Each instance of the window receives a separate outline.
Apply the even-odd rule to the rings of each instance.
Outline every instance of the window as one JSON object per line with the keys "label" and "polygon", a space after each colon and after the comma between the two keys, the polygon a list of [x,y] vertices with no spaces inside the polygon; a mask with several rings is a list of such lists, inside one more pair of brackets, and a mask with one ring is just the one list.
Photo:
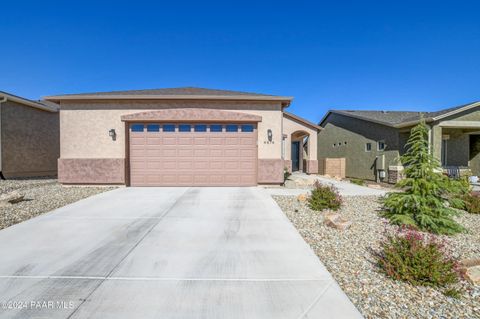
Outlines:
{"label": "window", "polygon": [[365,146],[365,150],[366,152],[370,152],[372,149],[372,144],[370,143],[366,143]]}
{"label": "window", "polygon": [[214,125],[210,125],[210,132],[222,132],[222,125],[216,124],[212,124]]}
{"label": "window", "polygon": [[131,127],[131,131],[134,132],[143,132],[144,130],[144,125],[142,124],[133,124]]}
{"label": "window", "polygon": [[339,142],[338,145],[341,146],[342,144],[342,142]]}
{"label": "window", "polygon": [[242,125],[241,127],[241,131],[244,132],[253,132],[254,129],[253,125],[247,124],[249,125]]}
{"label": "window", "polygon": [[347,142],[345,140],[344,145],[347,145]]}
{"label": "window", "polygon": [[380,151],[386,150],[385,149],[386,146],[384,141],[378,141],[377,144],[377,150]]}
{"label": "window", "polygon": [[180,124],[179,127],[179,132],[190,132],[191,130],[191,125],[187,124]]}
{"label": "window", "polygon": [[226,125],[226,132],[238,132],[238,125],[233,125],[229,124],[231,125]]}
{"label": "window", "polygon": [[336,147],[336,143],[335,144],[334,142],[333,147]]}
{"label": "window", "polygon": [[163,125],[163,132],[175,132],[175,125],[171,124],[167,124]]}
{"label": "window", "polygon": [[148,125],[147,126],[147,132],[159,132],[160,128],[160,125],[154,124],[150,124]]}
{"label": "window", "polygon": [[201,124],[196,125],[194,127],[194,131],[197,132],[206,132],[207,130],[207,125]]}

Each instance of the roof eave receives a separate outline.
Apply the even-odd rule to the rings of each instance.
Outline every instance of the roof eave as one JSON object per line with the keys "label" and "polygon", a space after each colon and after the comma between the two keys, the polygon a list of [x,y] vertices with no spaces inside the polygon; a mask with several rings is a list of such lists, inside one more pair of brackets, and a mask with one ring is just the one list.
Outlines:
{"label": "roof eave", "polygon": [[287,117],[297,121],[318,131],[322,130],[323,129],[322,127],[311,122],[303,118],[289,112],[285,112],[284,110],[283,114]]}
{"label": "roof eave", "polygon": [[44,97],[45,100],[52,101],[77,100],[235,100],[264,101],[277,101],[282,102],[282,105],[286,107],[290,104],[294,97],[274,96],[256,96],[234,95],[227,96],[221,95],[62,95],[57,96],[48,96]]}
{"label": "roof eave", "polygon": [[53,112],[58,112],[58,108],[53,106],[47,105],[27,99],[4,92],[0,92],[0,96],[2,96],[8,100],[24,105],[36,108],[44,111]]}

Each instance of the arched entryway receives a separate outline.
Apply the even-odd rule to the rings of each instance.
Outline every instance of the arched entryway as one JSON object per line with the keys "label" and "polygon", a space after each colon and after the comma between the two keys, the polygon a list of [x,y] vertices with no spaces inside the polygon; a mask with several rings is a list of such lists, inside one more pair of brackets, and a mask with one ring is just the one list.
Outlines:
{"label": "arched entryway", "polygon": [[305,131],[300,130],[292,133],[291,136],[290,158],[292,165],[292,172],[299,171],[304,171],[304,159],[309,159],[310,143],[310,134]]}

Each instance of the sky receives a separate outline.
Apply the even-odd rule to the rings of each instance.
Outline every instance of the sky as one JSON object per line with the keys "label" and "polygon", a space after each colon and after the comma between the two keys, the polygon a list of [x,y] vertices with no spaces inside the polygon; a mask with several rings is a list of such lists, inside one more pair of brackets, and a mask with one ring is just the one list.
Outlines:
{"label": "sky", "polygon": [[474,1],[224,1],[73,1],[2,1],[0,24],[0,90],[33,99],[56,94],[190,86],[245,91],[295,97],[288,111],[316,122],[330,109],[364,109],[432,111],[480,100],[480,1]]}

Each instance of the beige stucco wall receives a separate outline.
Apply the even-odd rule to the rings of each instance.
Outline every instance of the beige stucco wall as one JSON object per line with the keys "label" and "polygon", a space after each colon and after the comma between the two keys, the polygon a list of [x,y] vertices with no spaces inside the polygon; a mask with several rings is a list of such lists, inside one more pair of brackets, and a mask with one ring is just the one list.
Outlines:
{"label": "beige stucco wall", "polygon": [[1,142],[2,170],[5,177],[56,175],[57,171],[57,160],[59,156],[59,116],[58,112],[50,112],[41,110],[11,101],[8,101],[1,104]]}
{"label": "beige stucco wall", "polygon": [[[236,111],[262,116],[262,122],[258,123],[258,158],[263,159],[281,159],[282,119],[282,108],[280,102],[258,101],[133,101],[62,101],[60,115],[60,142],[61,146],[60,153],[62,158],[125,158],[125,123],[120,120],[122,115],[158,109],[177,108],[209,108]],[[268,143],[267,132],[268,128],[272,130],[273,136],[273,143]],[[114,142],[108,133],[109,129],[115,129],[117,136]]]}
{"label": "beige stucco wall", "polygon": [[309,152],[308,157],[304,157],[303,159],[313,160],[317,160],[317,131],[309,126],[306,125],[285,116],[283,119],[283,132],[288,136],[285,140],[285,160],[291,160],[291,151],[292,133],[299,131],[303,131],[309,134],[309,145],[308,143]]}

